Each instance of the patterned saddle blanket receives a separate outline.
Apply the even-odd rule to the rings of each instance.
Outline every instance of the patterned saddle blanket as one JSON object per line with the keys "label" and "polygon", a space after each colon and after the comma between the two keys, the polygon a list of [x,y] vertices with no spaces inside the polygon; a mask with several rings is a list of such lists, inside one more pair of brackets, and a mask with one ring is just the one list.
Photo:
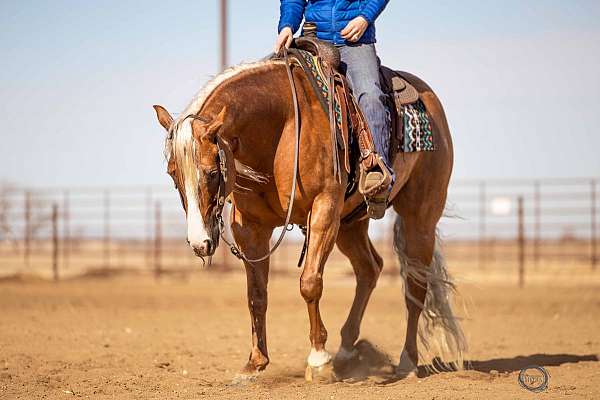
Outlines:
{"label": "patterned saddle blanket", "polygon": [[[429,117],[425,106],[418,92],[408,81],[400,71],[394,71],[382,65],[380,69],[380,79],[383,90],[388,94],[388,108],[390,112],[389,116],[391,120],[390,145],[390,152],[411,152],[434,151],[433,133]],[[394,159],[395,154],[390,154],[390,159]]]}

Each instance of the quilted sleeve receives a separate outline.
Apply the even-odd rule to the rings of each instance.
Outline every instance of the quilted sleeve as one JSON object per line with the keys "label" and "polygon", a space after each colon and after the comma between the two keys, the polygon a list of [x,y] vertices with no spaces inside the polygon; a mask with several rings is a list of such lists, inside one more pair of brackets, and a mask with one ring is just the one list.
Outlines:
{"label": "quilted sleeve", "polygon": [[360,15],[364,17],[370,24],[374,23],[377,18],[385,8],[389,2],[389,0],[368,0],[364,5]]}
{"label": "quilted sleeve", "polygon": [[294,33],[298,30],[303,19],[307,0],[280,0],[280,18],[278,28],[278,32],[280,32],[286,27],[290,27]]}

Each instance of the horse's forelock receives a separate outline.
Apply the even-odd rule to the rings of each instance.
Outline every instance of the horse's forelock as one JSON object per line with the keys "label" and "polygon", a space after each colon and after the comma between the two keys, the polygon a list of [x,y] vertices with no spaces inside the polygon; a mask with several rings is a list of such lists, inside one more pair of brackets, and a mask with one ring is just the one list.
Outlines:
{"label": "horse's forelock", "polygon": [[172,133],[170,132],[167,138],[167,142],[165,146],[165,152],[168,160],[172,160],[175,164],[181,175],[184,187],[182,189],[185,193],[192,194],[194,198],[187,200],[199,200],[198,191],[198,171],[196,159],[196,142],[193,136],[192,131],[191,120],[183,120],[176,125],[174,124]]}

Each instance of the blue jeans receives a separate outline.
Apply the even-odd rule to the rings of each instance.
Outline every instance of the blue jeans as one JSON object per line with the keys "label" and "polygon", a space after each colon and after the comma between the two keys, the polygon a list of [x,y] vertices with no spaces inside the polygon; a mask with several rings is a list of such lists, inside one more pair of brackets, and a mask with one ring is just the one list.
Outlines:
{"label": "blue jeans", "polygon": [[342,58],[341,69],[346,75],[350,86],[366,119],[372,134],[376,151],[383,159],[388,167],[390,167],[389,156],[389,141],[390,129],[385,102],[387,95],[382,91],[379,76],[380,61],[374,44],[358,44],[338,47]]}

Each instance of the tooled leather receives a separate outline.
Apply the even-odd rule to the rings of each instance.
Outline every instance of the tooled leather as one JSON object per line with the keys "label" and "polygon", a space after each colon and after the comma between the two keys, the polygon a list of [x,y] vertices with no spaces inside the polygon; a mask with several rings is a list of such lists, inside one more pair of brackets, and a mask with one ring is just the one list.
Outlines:
{"label": "tooled leather", "polygon": [[332,68],[337,71],[339,69],[341,62],[341,56],[339,50],[331,43],[311,37],[300,37],[295,39],[294,40],[294,47],[303,50],[305,50],[314,55],[317,55]]}

